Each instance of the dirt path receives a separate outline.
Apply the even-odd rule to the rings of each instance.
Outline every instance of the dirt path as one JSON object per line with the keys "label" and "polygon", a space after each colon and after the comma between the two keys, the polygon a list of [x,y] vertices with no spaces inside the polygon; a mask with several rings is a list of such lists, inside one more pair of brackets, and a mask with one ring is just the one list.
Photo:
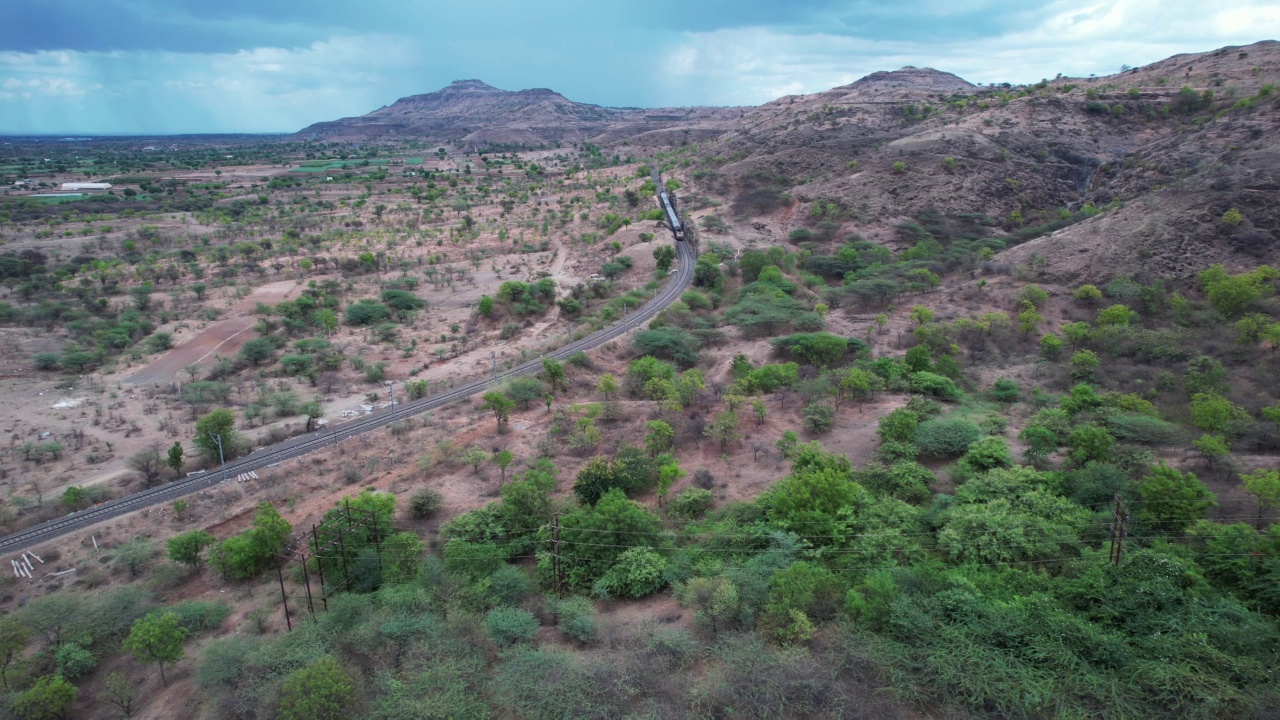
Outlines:
{"label": "dirt path", "polygon": [[293,280],[270,283],[258,288],[234,305],[230,311],[231,317],[213,323],[189,341],[175,348],[129,377],[124,381],[135,384],[156,384],[172,381],[187,365],[200,363],[216,352],[225,355],[231,354],[252,337],[252,328],[256,320],[251,314],[258,303],[273,304],[285,300],[300,283]]}

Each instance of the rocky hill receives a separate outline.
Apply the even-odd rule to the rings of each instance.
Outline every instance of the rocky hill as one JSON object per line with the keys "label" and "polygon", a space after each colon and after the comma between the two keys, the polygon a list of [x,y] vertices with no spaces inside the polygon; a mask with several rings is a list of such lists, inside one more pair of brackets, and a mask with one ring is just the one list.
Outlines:
{"label": "rocky hill", "polygon": [[590,140],[608,142],[625,137],[652,135],[655,141],[668,136],[687,142],[709,139],[731,128],[742,111],[735,108],[685,108],[661,109],[613,108],[575,102],[546,88],[515,91],[497,89],[478,80],[459,80],[436,92],[406,97],[363,116],[319,123],[302,130],[298,135],[305,138],[360,141],[414,138],[474,147],[538,147]]}
{"label": "rocky hill", "polygon": [[[915,239],[901,227],[922,212],[982,218],[1010,247],[998,259],[1001,266],[1034,265],[1040,278],[1065,281],[1121,275],[1185,277],[1216,261],[1241,266],[1276,261],[1280,255],[1280,214],[1274,205],[1280,185],[1280,131],[1276,87],[1280,80],[1280,43],[1268,42],[1180,56],[1103,78],[1058,78],[1023,87],[972,85],[949,73],[915,68],[875,73],[852,84],[812,95],[785,97],[746,112],[739,127],[702,147],[701,190],[732,204],[740,218],[755,217],[775,233],[826,225],[816,236],[834,241],[853,233],[899,248]],[[814,211],[833,203],[842,210],[836,214]]]}

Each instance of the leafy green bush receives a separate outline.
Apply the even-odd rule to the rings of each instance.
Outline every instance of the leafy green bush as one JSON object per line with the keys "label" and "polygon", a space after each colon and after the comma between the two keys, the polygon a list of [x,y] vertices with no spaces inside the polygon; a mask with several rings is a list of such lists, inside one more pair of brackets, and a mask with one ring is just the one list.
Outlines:
{"label": "leafy green bush", "polygon": [[666,584],[664,573],[667,566],[667,560],[657,552],[647,547],[634,547],[625,551],[618,557],[613,565],[594,585],[593,592],[598,595],[636,598],[645,596],[657,591]]}
{"label": "leafy green bush", "polygon": [[593,643],[597,638],[598,633],[595,607],[587,598],[579,596],[573,596],[554,603],[553,607],[557,620],[557,625],[562,634],[568,638],[584,645]]}
{"label": "leafy green bush", "polygon": [[688,519],[695,518],[710,509],[713,497],[710,491],[695,487],[687,487],[675,496],[667,505],[667,513],[673,517]]}
{"label": "leafy green bush", "polygon": [[488,577],[489,591],[489,596],[495,605],[504,606],[515,606],[529,594],[534,588],[534,583],[527,573],[512,565],[503,565]]}
{"label": "leafy green bush", "polygon": [[415,492],[410,499],[410,512],[416,519],[425,519],[431,517],[443,507],[443,499],[440,493],[433,489],[428,488]]}
{"label": "leafy green bush", "polygon": [[802,419],[805,429],[814,434],[822,434],[829,430],[835,422],[835,411],[833,407],[823,402],[812,402],[807,405],[802,412]]}
{"label": "leafy green bush", "polygon": [[1006,378],[1002,378],[995,381],[992,388],[991,393],[992,398],[998,402],[1007,403],[1012,403],[1017,401],[1020,395],[1020,387],[1013,381]]}
{"label": "leafy green bush", "polygon": [[192,634],[217,629],[230,614],[231,609],[228,605],[218,602],[188,600],[166,607],[177,615],[179,625],[187,630]]}
{"label": "leafy green bush", "polygon": [[1112,432],[1117,439],[1130,442],[1155,445],[1175,445],[1184,441],[1186,433],[1180,426],[1157,418],[1144,415],[1125,415],[1112,415],[1105,418],[1106,427]]}
{"label": "leafy green bush", "polygon": [[911,374],[909,381],[911,390],[915,392],[927,394],[945,400],[958,400],[961,394],[954,381],[947,377],[930,372],[916,372]]}
{"label": "leafy green bush", "polygon": [[537,634],[539,623],[532,613],[522,609],[513,607],[498,607],[488,612],[484,620],[483,625],[486,633],[495,644],[505,647],[530,641]]}
{"label": "leafy green bush", "polygon": [[77,644],[68,642],[59,646],[55,654],[55,667],[58,675],[69,680],[74,680],[93,670],[97,663],[97,659],[91,652]]}
{"label": "leafy green bush", "polygon": [[640,331],[632,339],[632,348],[642,354],[667,359],[685,366],[697,365],[698,359],[698,349],[702,343],[696,336],[682,329],[673,327],[664,327],[656,329]]}
{"label": "leafy green bush", "polygon": [[916,445],[922,454],[928,457],[944,458],[962,456],[973,443],[983,436],[983,432],[977,424],[967,419],[955,417],[927,420],[917,427],[915,437]]}
{"label": "leafy green bush", "polygon": [[922,504],[928,501],[931,496],[928,486],[937,480],[932,472],[918,463],[911,460],[902,460],[887,466],[868,466],[865,471],[857,475],[856,480],[865,488],[878,495],[886,495],[913,504]]}

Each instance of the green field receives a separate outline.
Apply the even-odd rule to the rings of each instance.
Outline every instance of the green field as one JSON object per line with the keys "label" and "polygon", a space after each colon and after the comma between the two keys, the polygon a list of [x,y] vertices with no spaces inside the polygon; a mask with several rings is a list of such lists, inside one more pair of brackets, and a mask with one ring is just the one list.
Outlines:
{"label": "green field", "polygon": [[29,201],[47,205],[59,204],[86,200],[92,196],[86,194],[74,196],[28,196],[4,198],[2,200],[13,201]]}
{"label": "green field", "polygon": [[[290,172],[323,172],[361,166],[367,161],[363,159],[345,160],[335,159],[328,159],[324,160],[311,160],[301,163],[299,167],[291,169]],[[375,158],[367,160],[368,165],[373,166],[387,165],[390,161],[385,158]]]}
{"label": "green field", "polygon": [[423,158],[419,157],[408,157],[404,159],[405,165],[421,165],[423,162]]}

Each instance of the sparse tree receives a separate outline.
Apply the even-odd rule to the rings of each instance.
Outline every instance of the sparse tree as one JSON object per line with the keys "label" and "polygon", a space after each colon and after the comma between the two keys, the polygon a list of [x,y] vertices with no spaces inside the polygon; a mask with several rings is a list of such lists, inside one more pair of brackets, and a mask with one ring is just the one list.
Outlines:
{"label": "sparse tree", "polygon": [[205,547],[212,545],[217,540],[214,536],[204,531],[195,530],[169,538],[166,543],[168,558],[172,561],[188,565],[194,568],[198,568],[201,562],[201,553]]}
{"label": "sparse tree", "polygon": [[174,472],[175,477],[181,474],[184,464],[184,450],[180,442],[175,441],[173,445],[169,448],[166,461],[166,465]]}
{"label": "sparse tree", "polygon": [[0,617],[0,684],[7,692],[8,688],[7,676],[9,671],[23,655],[30,637],[30,630],[20,621],[11,614]]}
{"label": "sparse tree", "polygon": [[482,406],[492,411],[495,417],[498,431],[503,432],[509,419],[511,410],[515,408],[515,403],[501,392],[495,391],[491,391],[484,394],[482,400]]}
{"label": "sparse tree", "polygon": [[478,473],[480,465],[489,460],[489,454],[479,447],[471,446],[465,453],[461,459],[464,463],[472,466],[474,472]]}
{"label": "sparse tree", "polygon": [[120,672],[110,673],[104,682],[103,696],[108,702],[118,707],[124,718],[131,718],[134,711],[133,705],[136,698],[136,687]]}
{"label": "sparse tree", "polygon": [[514,456],[511,451],[504,449],[493,454],[492,458],[493,462],[499,466],[501,475],[501,482],[505,483],[505,475],[508,468],[514,460]]}
{"label": "sparse tree", "polygon": [[738,414],[728,409],[715,415],[712,422],[707,429],[707,435],[719,441],[721,449],[725,450],[729,445],[740,438],[738,426],[740,421]]}
{"label": "sparse tree", "polygon": [[165,664],[174,664],[184,656],[182,644],[188,633],[187,629],[180,625],[176,613],[169,611],[160,612],[156,611],[136,620],[123,644],[124,648],[140,660],[158,663],[163,684],[167,686],[167,680],[164,671]]}
{"label": "sparse tree", "polygon": [[1263,527],[1265,513],[1275,507],[1280,506],[1280,470],[1265,470],[1261,469],[1251,473],[1246,473],[1241,476],[1245,490],[1254,496],[1258,507],[1256,526],[1260,531]]}
{"label": "sparse tree", "polygon": [[145,486],[150,488],[158,480],[164,464],[162,457],[157,447],[150,446],[131,456],[127,462],[128,467],[141,475]]}
{"label": "sparse tree", "polygon": [[607,400],[619,390],[619,384],[615,376],[606,372],[600,376],[597,383],[597,391]]}

